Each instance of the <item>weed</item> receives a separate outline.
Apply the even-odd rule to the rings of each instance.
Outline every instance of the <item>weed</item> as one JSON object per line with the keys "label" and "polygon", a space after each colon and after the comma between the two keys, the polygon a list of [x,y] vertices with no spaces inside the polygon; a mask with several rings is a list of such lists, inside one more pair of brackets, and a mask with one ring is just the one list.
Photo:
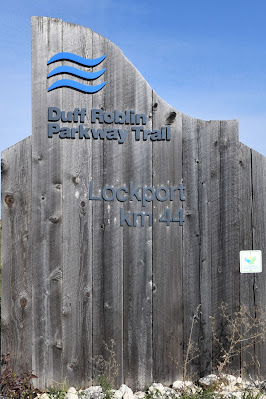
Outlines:
{"label": "weed", "polygon": [[106,375],[102,373],[103,374],[99,374],[96,379],[96,384],[101,386],[104,394],[105,399],[112,399],[114,395],[114,394],[112,391],[112,384],[110,380]]}
{"label": "weed", "polygon": [[169,356],[174,363],[178,369],[182,369],[183,379],[183,381],[187,381],[188,377],[189,376],[192,380],[192,376],[190,376],[189,375],[189,366],[193,361],[199,357],[199,349],[198,345],[194,342],[192,338],[195,325],[195,324],[199,322],[201,311],[200,313],[201,304],[199,304],[196,309],[193,315],[188,342],[185,351],[185,357],[183,366],[180,367],[180,366],[175,358],[170,354],[169,355]]}
{"label": "weed", "polygon": [[159,390],[155,388],[154,387],[153,391],[150,391],[149,387],[145,393],[145,399],[157,399],[161,398],[161,394]]}
{"label": "weed", "polygon": [[48,395],[50,399],[64,399],[66,394],[64,390],[52,387],[49,387],[47,391],[47,395]]}
{"label": "weed", "polygon": [[194,393],[185,392],[181,394],[181,399],[199,399],[197,398],[206,399],[214,399],[216,397],[214,392],[211,392],[204,391],[200,392]]}
{"label": "weed", "polygon": [[248,392],[244,392],[242,399],[258,399],[262,397],[262,393],[254,393],[250,392],[246,391]]}
{"label": "weed", "polygon": [[116,355],[114,347],[115,347],[115,342],[112,338],[109,346],[105,341],[104,344],[105,356],[101,355],[98,355],[93,358],[94,366],[98,374],[95,381],[97,385],[101,386],[106,399],[113,399],[113,394],[112,389],[115,383],[115,378],[117,377],[118,373],[119,366],[116,359]]}
{"label": "weed", "polygon": [[[223,336],[224,341],[216,335],[215,321],[213,317],[211,317],[211,322],[213,338],[219,346],[221,355],[217,362],[217,369],[220,376],[231,363],[233,357],[240,356],[242,352],[250,353],[249,349],[253,347],[255,343],[263,342],[266,336],[266,314],[261,310],[257,309],[255,318],[250,314],[246,306],[242,306],[239,311],[235,312],[232,316],[229,313],[227,304],[222,303],[220,308],[225,330],[226,332]],[[260,365],[253,356],[252,363],[256,365],[259,375],[260,373]]]}
{"label": "weed", "polygon": [[2,395],[14,399],[33,399],[40,391],[32,386],[31,382],[32,378],[38,378],[30,372],[26,372],[18,376],[12,369],[10,365],[10,354],[2,355],[2,365],[5,365],[5,369],[0,377],[0,391]]}

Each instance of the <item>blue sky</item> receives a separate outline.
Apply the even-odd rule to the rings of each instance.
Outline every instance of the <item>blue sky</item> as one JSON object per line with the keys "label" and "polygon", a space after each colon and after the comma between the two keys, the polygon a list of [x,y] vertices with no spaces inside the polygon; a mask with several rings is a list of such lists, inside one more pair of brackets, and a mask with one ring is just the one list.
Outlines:
{"label": "blue sky", "polygon": [[61,18],[66,21],[86,26],[108,38],[120,47],[124,53],[142,74],[154,90],[166,101],[178,110],[195,117],[207,120],[214,119],[239,119],[240,127],[240,141],[266,155],[266,25],[265,21],[266,9],[266,1],[224,0],[217,1],[203,0],[166,0],[162,1],[152,0],[96,0],[49,0],[45,1],[33,0],[14,0],[2,2],[0,16],[1,84],[2,94],[0,98],[2,113],[0,151],[12,145],[31,134],[31,57],[30,17],[34,15]]}

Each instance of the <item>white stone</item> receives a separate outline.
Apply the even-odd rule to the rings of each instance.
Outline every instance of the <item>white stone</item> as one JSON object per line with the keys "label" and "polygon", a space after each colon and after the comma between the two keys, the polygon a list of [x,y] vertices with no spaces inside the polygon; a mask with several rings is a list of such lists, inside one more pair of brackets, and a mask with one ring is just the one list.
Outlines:
{"label": "white stone", "polygon": [[236,380],[237,385],[238,384],[241,384],[242,382],[242,378],[240,377],[239,376]]}
{"label": "white stone", "polygon": [[76,389],[74,387],[70,387],[65,397],[65,399],[78,399],[78,395]]}
{"label": "white stone", "polygon": [[123,394],[120,390],[116,390],[118,391],[115,391],[114,396],[115,399],[122,399],[123,398]]}
{"label": "white stone", "polygon": [[139,391],[137,392],[133,395],[139,399],[144,399],[146,395],[145,392],[141,391]]}
{"label": "white stone", "polygon": [[222,380],[226,380],[228,386],[229,385],[231,387],[232,387],[236,384],[237,380],[235,376],[228,374],[223,376],[222,375]]}
{"label": "white stone", "polygon": [[242,392],[233,392],[231,395],[232,398],[236,398],[241,399],[243,394]]}
{"label": "white stone", "polygon": [[165,394],[169,395],[173,395],[177,392],[172,388],[168,387],[164,387],[165,391]]}
{"label": "white stone", "polygon": [[149,387],[149,391],[152,393],[156,393],[158,394],[159,392],[162,396],[165,392],[165,389],[163,385],[160,383],[154,383]]}
{"label": "white stone", "polygon": [[41,399],[50,399],[47,393],[42,393],[44,394],[37,394],[41,396],[38,397]]}
{"label": "white stone", "polygon": [[100,386],[92,386],[88,388],[84,391],[87,391],[91,393],[102,393],[102,387]]}
{"label": "white stone", "polygon": [[207,376],[199,379],[198,381],[200,385],[204,388],[206,388],[210,386],[214,383],[218,381],[218,377],[216,376],[217,375],[211,374]]}
{"label": "white stone", "polygon": [[179,390],[183,389],[184,385],[184,381],[178,380],[174,382],[173,385],[172,385],[175,390]]}
{"label": "white stone", "polygon": [[82,395],[82,399],[102,399],[104,398],[104,394],[102,391],[102,387],[100,386],[92,386],[88,388],[82,391],[81,390]]}
{"label": "white stone", "polygon": [[230,399],[231,398],[231,394],[230,393],[225,391],[222,391],[218,393],[217,391],[217,396],[218,394],[225,399]]}
{"label": "white stone", "polygon": [[133,391],[128,387],[124,384],[122,384],[119,389],[119,390],[122,394],[122,398],[125,399],[134,399]]}

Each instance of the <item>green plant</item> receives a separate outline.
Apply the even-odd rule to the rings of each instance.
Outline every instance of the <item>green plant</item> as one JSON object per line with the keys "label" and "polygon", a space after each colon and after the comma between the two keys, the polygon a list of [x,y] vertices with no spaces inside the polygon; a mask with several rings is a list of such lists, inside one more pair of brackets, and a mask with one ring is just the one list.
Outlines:
{"label": "green plant", "polygon": [[105,355],[98,355],[93,358],[94,366],[98,375],[95,380],[96,384],[101,386],[106,399],[113,399],[113,394],[112,389],[115,383],[115,379],[117,376],[119,367],[116,359],[115,346],[115,342],[112,338],[109,345],[104,341],[104,347]]}
{"label": "green plant", "polygon": [[96,384],[101,386],[105,397],[107,399],[111,399],[113,396],[112,388],[112,384],[109,378],[103,373],[101,374],[99,374],[96,379]]}
{"label": "green plant", "polygon": [[262,393],[254,393],[246,391],[247,392],[244,392],[242,399],[258,399],[262,397]]}
{"label": "green plant", "polygon": [[49,387],[47,391],[47,395],[48,395],[50,399],[64,399],[66,394],[66,392],[62,389],[53,387]]}
{"label": "green plant", "polygon": [[159,390],[158,389],[154,389],[154,390],[155,391],[151,392],[148,387],[145,393],[145,399],[157,399],[155,398],[159,399],[161,396],[161,394]]}
{"label": "green plant", "polygon": [[30,372],[25,372],[21,375],[17,375],[12,369],[10,365],[10,354],[5,354],[7,355],[2,355],[2,364],[6,367],[0,377],[0,391],[2,395],[14,399],[32,399],[37,396],[40,391],[32,386],[31,382],[32,378],[38,378]]}
{"label": "green plant", "polygon": [[66,393],[70,387],[68,382],[67,379],[66,377],[62,383],[59,383],[55,381],[53,381],[53,386],[48,387],[47,393],[50,399],[62,399],[65,397]]}
{"label": "green plant", "polygon": [[197,398],[204,399],[212,399],[216,398],[215,393],[213,392],[201,391],[203,392],[192,393],[186,392],[182,393],[180,398],[183,399],[199,399]]}

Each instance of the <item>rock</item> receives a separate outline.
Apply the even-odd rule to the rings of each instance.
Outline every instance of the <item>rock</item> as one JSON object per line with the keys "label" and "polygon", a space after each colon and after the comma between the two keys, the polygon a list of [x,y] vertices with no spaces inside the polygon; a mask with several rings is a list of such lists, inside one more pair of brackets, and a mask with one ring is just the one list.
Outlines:
{"label": "rock", "polygon": [[92,386],[88,388],[82,391],[81,390],[82,398],[83,399],[102,399],[104,398],[104,394],[102,391],[102,387],[100,386]]}
{"label": "rock", "polygon": [[231,387],[234,387],[232,386],[236,385],[237,380],[235,376],[227,374],[221,377],[221,381],[222,381],[227,385]]}
{"label": "rock", "polygon": [[241,399],[243,395],[243,393],[241,392],[234,392],[230,395],[233,395],[230,397],[235,398]]}
{"label": "rock", "polygon": [[165,392],[165,387],[160,383],[153,383],[149,388],[149,392],[151,393],[163,395]]}
{"label": "rock", "polygon": [[119,389],[118,392],[119,390],[122,394],[122,398],[125,399],[134,399],[133,391],[128,387],[124,384],[122,384]]}
{"label": "rock", "polygon": [[239,376],[236,380],[236,384],[241,384],[242,382],[242,378],[240,377]]}
{"label": "rock", "polygon": [[174,388],[165,387],[165,392],[163,396],[164,399],[168,399],[179,398],[181,395],[182,394],[178,392],[173,389]]}
{"label": "rock", "polygon": [[174,382],[172,386],[173,386],[173,389],[178,390],[182,390],[184,387],[184,381],[178,380]]}
{"label": "rock", "polygon": [[123,398],[123,394],[120,390],[116,390],[118,391],[115,391],[114,396],[115,399],[122,399]]}
{"label": "rock", "polygon": [[199,379],[198,381],[200,385],[204,388],[208,388],[216,385],[218,381],[218,377],[216,375],[212,374],[211,374],[207,376]]}
{"label": "rock", "polygon": [[165,392],[167,395],[176,394],[176,391],[172,388],[168,387],[164,387],[165,391]]}
{"label": "rock", "polygon": [[144,399],[146,394],[144,393],[146,392],[140,391],[139,391],[135,393],[134,396],[139,399]]}
{"label": "rock", "polygon": [[74,387],[70,387],[65,397],[65,399],[78,399],[78,394],[75,388]]}
{"label": "rock", "polygon": [[37,394],[37,398],[40,399],[50,399],[50,398],[47,393],[43,393],[41,394]]}
{"label": "rock", "polygon": [[222,392],[217,392],[217,395],[221,395],[219,396],[225,399],[231,399],[236,398],[241,399],[243,394],[242,392],[234,392],[220,391]]}
{"label": "rock", "polygon": [[184,381],[178,380],[173,383],[173,388],[177,391],[187,391],[192,393],[196,393],[197,391],[197,387],[192,383],[194,382],[188,381]]}
{"label": "rock", "polygon": [[100,386],[92,386],[88,388],[84,391],[91,393],[102,393],[103,391],[102,392],[102,387]]}
{"label": "rock", "polygon": [[221,397],[225,399],[227,399],[231,398],[231,394],[230,393],[225,391],[220,391],[222,392],[217,393],[219,392],[216,392],[217,396],[219,393],[220,397]]}

